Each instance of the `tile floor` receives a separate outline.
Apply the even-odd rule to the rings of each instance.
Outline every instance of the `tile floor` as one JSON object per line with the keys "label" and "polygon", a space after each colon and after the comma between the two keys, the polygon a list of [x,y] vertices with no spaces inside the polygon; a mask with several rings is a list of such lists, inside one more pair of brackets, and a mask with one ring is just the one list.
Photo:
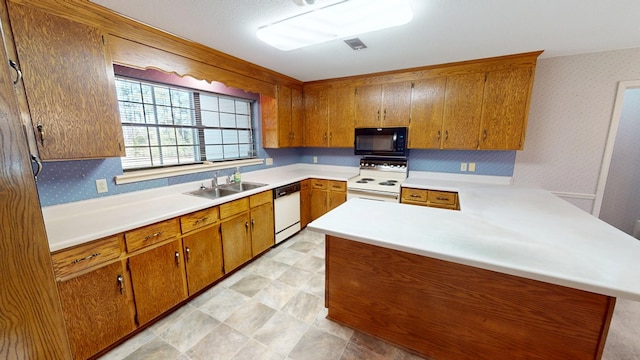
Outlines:
{"label": "tile floor", "polygon": [[[166,317],[105,355],[100,360],[125,359],[184,360],[217,359],[247,360],[296,359],[312,360],[399,359],[422,359],[401,349],[325,319],[327,311],[324,307],[324,235],[304,230]],[[604,360],[627,360],[640,359],[640,302],[618,299],[603,356]]]}
{"label": "tile floor", "polygon": [[297,235],[271,250],[263,256],[100,358],[101,360],[124,359],[184,360],[219,359],[241,360],[302,359],[306,360],[395,359],[423,359],[401,349],[326,319],[327,310],[324,306],[324,235],[304,230]]}

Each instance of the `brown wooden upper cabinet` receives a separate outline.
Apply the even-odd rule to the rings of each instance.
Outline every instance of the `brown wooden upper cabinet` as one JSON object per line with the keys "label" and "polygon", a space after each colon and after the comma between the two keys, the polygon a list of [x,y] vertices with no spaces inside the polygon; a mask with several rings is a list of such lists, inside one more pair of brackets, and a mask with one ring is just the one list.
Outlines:
{"label": "brown wooden upper cabinet", "polygon": [[408,137],[409,143],[408,148],[430,148],[437,149],[441,147],[442,138],[443,115],[446,84],[446,77],[437,77],[428,79],[414,81],[411,102],[411,122]]}
{"label": "brown wooden upper cabinet", "polygon": [[355,87],[351,86],[333,87],[328,86],[324,87],[316,87],[304,90],[304,107],[305,147],[352,147],[354,139],[354,111]]}
{"label": "brown wooden upper cabinet", "polygon": [[412,81],[403,81],[381,84],[360,86],[356,88],[355,99],[355,127],[383,127],[408,126],[410,121],[411,109],[411,99]]}
{"label": "brown wooden upper cabinet", "polygon": [[485,73],[469,73],[465,74],[447,76],[447,84],[445,93],[443,121],[442,142],[441,148],[446,149],[477,149],[478,145],[478,138],[482,109],[482,104]]}
{"label": "brown wooden upper cabinet", "polygon": [[124,155],[123,137],[119,117],[113,70],[109,53],[101,30],[25,6],[8,2],[10,21],[20,67],[22,71],[28,109],[23,109],[23,113],[29,113],[36,137],[40,158],[46,160],[117,157]]}
{"label": "brown wooden upper cabinet", "polygon": [[263,146],[266,148],[276,148],[299,147],[303,145],[302,113],[302,93],[301,89],[291,87],[283,85],[276,85],[276,99],[269,96],[260,95],[260,100],[263,132]]}

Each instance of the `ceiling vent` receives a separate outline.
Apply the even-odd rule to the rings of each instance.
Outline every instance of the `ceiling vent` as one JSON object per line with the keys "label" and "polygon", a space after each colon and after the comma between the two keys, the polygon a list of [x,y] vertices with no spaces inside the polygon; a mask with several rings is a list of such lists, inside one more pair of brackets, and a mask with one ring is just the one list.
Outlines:
{"label": "ceiling vent", "polygon": [[351,38],[353,39],[349,39],[343,40],[354,50],[361,50],[367,48],[367,46],[358,38]]}

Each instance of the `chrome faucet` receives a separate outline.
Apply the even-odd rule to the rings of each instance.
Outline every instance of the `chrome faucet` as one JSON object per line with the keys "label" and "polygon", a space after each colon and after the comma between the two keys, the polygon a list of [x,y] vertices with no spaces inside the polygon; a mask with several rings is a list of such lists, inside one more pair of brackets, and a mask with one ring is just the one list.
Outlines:
{"label": "chrome faucet", "polygon": [[218,171],[215,171],[215,174],[212,180],[212,186],[213,188],[217,188],[218,186],[217,177],[218,179]]}

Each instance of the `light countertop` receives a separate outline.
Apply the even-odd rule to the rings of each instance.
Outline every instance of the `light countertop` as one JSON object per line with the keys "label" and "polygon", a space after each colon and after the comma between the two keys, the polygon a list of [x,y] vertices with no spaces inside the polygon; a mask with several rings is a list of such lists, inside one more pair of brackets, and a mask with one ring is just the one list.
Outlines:
{"label": "light countertop", "polygon": [[263,183],[267,186],[214,200],[186,194],[199,188],[202,181],[194,182],[124,194],[110,196],[65,204],[43,207],[43,212],[50,250],[56,251],[175,217],[237,199],[311,177],[345,181],[359,173],[358,168],[334,166],[297,164],[245,173],[242,174],[242,181]]}
{"label": "light countertop", "polygon": [[611,296],[627,298],[640,301],[640,241],[607,224],[545,190],[511,186],[414,178],[410,176],[403,186],[458,192],[462,211],[352,199],[308,225],[309,229],[327,234],[361,242],[458,263]]}

